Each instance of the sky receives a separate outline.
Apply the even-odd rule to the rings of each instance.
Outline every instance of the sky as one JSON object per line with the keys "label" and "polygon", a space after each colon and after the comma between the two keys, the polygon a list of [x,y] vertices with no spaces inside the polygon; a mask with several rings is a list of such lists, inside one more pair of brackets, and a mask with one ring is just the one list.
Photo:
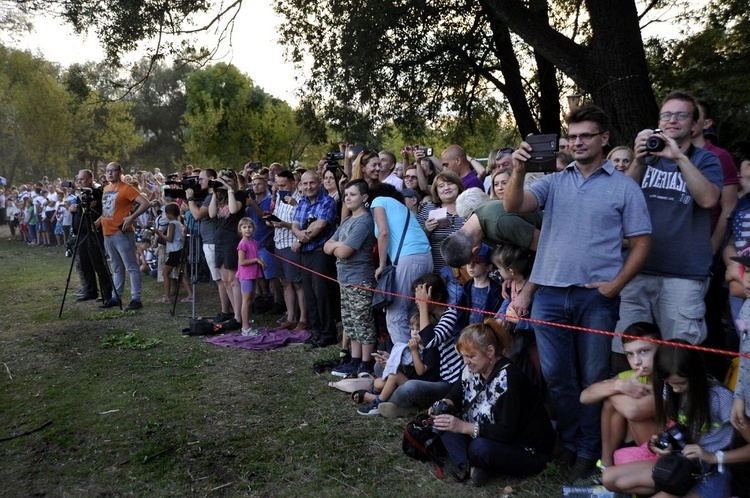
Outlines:
{"label": "sky", "polygon": [[[291,63],[285,63],[283,56],[283,47],[277,43],[279,30],[283,20],[272,10],[272,0],[246,0],[236,21],[233,37],[234,48],[231,52],[225,47],[217,53],[222,61],[233,64],[252,79],[254,83],[268,93],[293,105],[298,102],[294,94],[296,85],[294,68]],[[93,32],[86,36],[76,36],[71,28],[60,20],[49,17],[39,17],[31,19],[35,27],[33,32],[13,41],[8,39],[7,35],[0,34],[0,40],[6,45],[27,50],[42,56],[47,60],[59,63],[66,67],[76,62],[99,61],[103,59],[103,53]]]}

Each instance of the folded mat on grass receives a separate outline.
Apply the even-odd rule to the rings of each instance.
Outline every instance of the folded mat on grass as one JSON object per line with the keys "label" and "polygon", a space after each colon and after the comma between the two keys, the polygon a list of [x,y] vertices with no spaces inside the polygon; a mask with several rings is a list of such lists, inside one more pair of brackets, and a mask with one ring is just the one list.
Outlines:
{"label": "folded mat on grass", "polygon": [[228,347],[236,347],[246,349],[264,351],[270,350],[290,344],[302,343],[310,337],[310,332],[305,330],[295,332],[284,329],[280,329],[270,330],[266,328],[259,328],[260,335],[256,336],[244,336],[240,333],[215,336],[205,339],[206,342],[219,346]]}

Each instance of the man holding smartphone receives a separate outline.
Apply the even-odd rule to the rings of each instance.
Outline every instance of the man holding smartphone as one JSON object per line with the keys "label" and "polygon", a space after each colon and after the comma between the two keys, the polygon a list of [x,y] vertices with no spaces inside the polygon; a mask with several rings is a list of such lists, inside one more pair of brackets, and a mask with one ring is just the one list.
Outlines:
{"label": "man holding smartphone", "polygon": [[[611,336],[565,328],[569,325],[598,330],[613,331],[618,318],[621,288],[637,274],[647,257],[650,246],[651,225],[644,197],[637,184],[615,170],[613,164],[604,158],[603,149],[609,139],[609,118],[599,107],[588,105],[577,109],[568,116],[569,142],[575,161],[562,171],[545,176],[527,188],[523,188],[527,162],[531,157],[531,146],[525,142],[513,154],[513,171],[505,191],[504,204],[507,213],[528,213],[543,208],[544,214],[535,263],[528,282],[537,288],[530,318],[539,321],[534,323],[542,371],[557,409],[559,427],[565,447],[563,463],[573,464],[567,482],[591,475],[596,470],[595,463],[601,453],[601,403],[583,406],[578,399],[583,388],[609,377]],[[630,250],[626,258],[622,256],[621,245],[624,238],[629,240]]]}
{"label": "man holding smartphone", "polygon": [[285,322],[279,328],[299,330],[307,330],[309,326],[307,315],[305,295],[302,287],[301,270],[296,264],[300,264],[300,255],[291,249],[292,244],[297,241],[292,231],[294,215],[300,196],[294,174],[286,169],[276,174],[275,186],[277,191],[273,214],[281,221],[268,221],[267,224],[274,227],[274,244],[276,253],[280,258],[280,264],[276,265],[277,275],[282,281],[284,298],[287,314]]}

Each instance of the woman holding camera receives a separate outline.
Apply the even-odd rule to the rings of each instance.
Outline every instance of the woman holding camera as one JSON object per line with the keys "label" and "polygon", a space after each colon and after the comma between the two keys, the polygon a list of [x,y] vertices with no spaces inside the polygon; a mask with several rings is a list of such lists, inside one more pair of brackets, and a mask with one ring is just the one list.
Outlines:
{"label": "woman holding camera", "polygon": [[208,183],[214,190],[208,209],[209,218],[217,218],[215,237],[215,264],[219,271],[235,316],[223,324],[224,330],[235,330],[241,327],[241,310],[242,296],[239,282],[235,277],[238,266],[238,256],[237,247],[241,239],[238,229],[239,221],[244,217],[245,211],[246,193],[240,187],[238,176],[232,170],[222,170],[214,183]]}
{"label": "woman holding camera", "polygon": [[[654,358],[654,395],[657,428],[671,432],[652,436],[651,451],[660,456],[672,452],[677,452],[696,462],[695,474],[699,475],[694,485],[684,497],[719,498],[730,496],[730,474],[723,466],[723,451],[730,446],[733,432],[730,420],[733,398],[731,391],[709,376],[701,352],[683,347],[687,342],[673,339],[674,346],[659,345]],[[650,495],[660,490],[651,475],[657,462],[650,460],[630,463],[606,468],[602,476],[603,483],[608,490],[643,495]],[[662,492],[655,496],[667,497],[672,495]],[[677,421],[684,426],[678,430]]]}
{"label": "woman holding camera", "polygon": [[459,475],[469,472],[475,485],[484,486],[492,474],[524,476],[536,474],[544,469],[552,454],[555,441],[555,434],[539,393],[528,377],[502,354],[512,345],[504,323],[493,319],[487,319],[482,323],[472,324],[464,329],[456,343],[456,347],[465,365],[460,378],[443,401],[451,407],[435,404],[431,410],[435,428],[442,432],[441,438]]}

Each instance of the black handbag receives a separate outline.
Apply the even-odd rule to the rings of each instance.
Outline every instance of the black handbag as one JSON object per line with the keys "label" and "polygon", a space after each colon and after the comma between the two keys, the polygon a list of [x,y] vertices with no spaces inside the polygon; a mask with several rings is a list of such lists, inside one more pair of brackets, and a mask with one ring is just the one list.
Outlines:
{"label": "black handbag", "polygon": [[701,473],[695,461],[689,459],[681,453],[670,453],[660,457],[652,470],[652,478],[655,484],[655,488],[657,492],[662,491],[677,496],[685,496],[695,484],[697,480],[697,474]]}
{"label": "black handbag", "polygon": [[390,306],[395,301],[396,285],[396,266],[398,262],[410,219],[411,213],[407,208],[407,214],[406,221],[395,259],[392,263],[384,268],[375,287],[373,295],[373,301],[371,307],[374,310],[383,310]]}

